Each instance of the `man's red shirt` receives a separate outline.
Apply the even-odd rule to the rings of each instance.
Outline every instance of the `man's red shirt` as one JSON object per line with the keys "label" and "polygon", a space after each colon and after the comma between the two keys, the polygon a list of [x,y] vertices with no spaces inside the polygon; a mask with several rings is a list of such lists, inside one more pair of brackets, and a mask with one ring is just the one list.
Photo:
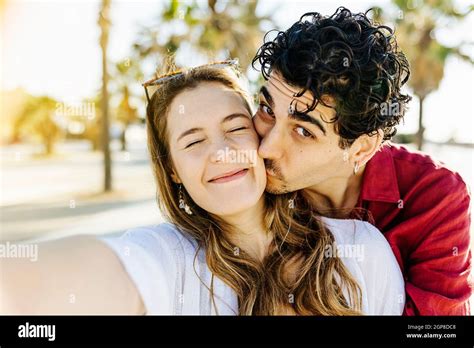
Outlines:
{"label": "man's red shirt", "polygon": [[469,278],[471,263],[470,238],[470,193],[460,175],[446,168],[443,164],[420,152],[412,152],[401,146],[390,144],[386,144],[366,165],[360,194],[357,206],[368,210],[371,222],[380,229],[392,247],[405,279],[406,289],[406,302],[404,315],[466,315],[470,313],[469,300],[471,293]]}

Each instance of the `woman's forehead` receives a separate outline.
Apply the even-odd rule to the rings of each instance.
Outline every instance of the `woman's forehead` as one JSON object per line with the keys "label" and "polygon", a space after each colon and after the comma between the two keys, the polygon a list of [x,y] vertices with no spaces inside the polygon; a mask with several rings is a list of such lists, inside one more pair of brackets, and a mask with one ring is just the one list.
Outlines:
{"label": "woman's forehead", "polygon": [[198,108],[198,106],[204,107],[204,113],[208,107],[217,107],[221,108],[223,107],[237,105],[242,103],[241,97],[237,91],[222,84],[217,82],[203,82],[193,88],[187,89],[178,94],[173,101],[170,109],[179,109],[180,106],[192,106],[192,111],[199,111],[203,108]]}
{"label": "woman's forehead", "polygon": [[168,114],[168,130],[174,133],[192,125],[196,125],[203,126],[207,124],[218,124],[226,117],[231,114],[238,113],[249,114],[248,110],[242,97],[238,92],[219,83],[210,83],[206,82],[199,85],[195,88],[184,91],[175,97],[171,105]]}

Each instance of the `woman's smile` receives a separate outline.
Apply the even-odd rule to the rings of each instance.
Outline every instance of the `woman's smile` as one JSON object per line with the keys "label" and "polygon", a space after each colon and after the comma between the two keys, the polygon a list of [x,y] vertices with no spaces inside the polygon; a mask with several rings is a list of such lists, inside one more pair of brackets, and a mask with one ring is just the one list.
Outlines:
{"label": "woman's smile", "polygon": [[244,169],[239,169],[235,170],[216,176],[207,182],[217,184],[226,183],[232,181],[234,181],[243,177],[247,174],[249,169],[247,168],[242,168]]}

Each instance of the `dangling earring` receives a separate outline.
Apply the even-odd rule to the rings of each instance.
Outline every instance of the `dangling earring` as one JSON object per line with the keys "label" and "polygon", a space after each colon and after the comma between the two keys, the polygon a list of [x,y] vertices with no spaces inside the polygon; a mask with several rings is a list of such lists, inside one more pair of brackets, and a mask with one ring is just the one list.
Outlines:
{"label": "dangling earring", "polygon": [[354,165],[354,166],[353,170],[354,174],[358,174],[357,173],[359,169],[359,162],[355,162]]}
{"label": "dangling earring", "polygon": [[179,208],[184,210],[188,215],[192,215],[193,214],[189,206],[185,203],[182,191],[182,186],[183,185],[179,184]]}

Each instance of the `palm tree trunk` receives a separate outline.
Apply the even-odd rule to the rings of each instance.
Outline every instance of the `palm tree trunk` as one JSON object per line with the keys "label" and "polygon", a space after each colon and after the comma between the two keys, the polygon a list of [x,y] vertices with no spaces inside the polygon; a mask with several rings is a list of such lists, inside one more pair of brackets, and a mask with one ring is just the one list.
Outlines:
{"label": "palm tree trunk", "polygon": [[127,151],[126,133],[127,127],[128,126],[124,125],[123,128],[120,138],[121,144],[121,151]]}
{"label": "palm tree trunk", "polygon": [[421,151],[423,147],[424,137],[424,132],[425,128],[423,126],[423,111],[424,97],[419,97],[419,111],[418,130],[416,136],[416,141],[417,149]]}
{"label": "palm tree trunk", "polygon": [[44,143],[45,147],[45,154],[47,155],[51,155],[54,151],[53,152],[54,146],[54,142],[50,138],[46,138]]}
{"label": "palm tree trunk", "polygon": [[102,0],[102,7],[99,16],[99,25],[101,30],[100,43],[102,54],[102,106],[101,104],[102,112],[102,147],[104,158],[104,191],[107,192],[112,190],[111,161],[109,130],[109,113],[108,115],[109,108],[108,83],[107,58],[107,52],[109,29],[110,24],[109,20],[110,0]]}

